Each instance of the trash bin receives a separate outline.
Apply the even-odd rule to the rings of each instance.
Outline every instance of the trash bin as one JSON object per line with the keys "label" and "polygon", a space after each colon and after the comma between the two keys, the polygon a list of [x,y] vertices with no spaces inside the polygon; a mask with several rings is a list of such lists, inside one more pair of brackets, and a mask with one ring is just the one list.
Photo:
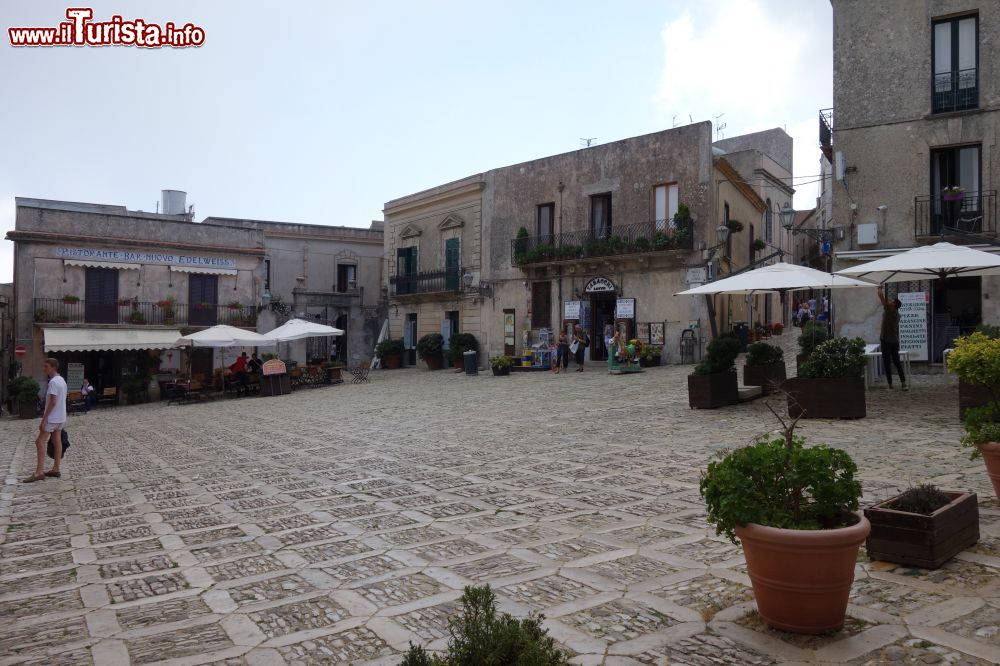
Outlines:
{"label": "trash bin", "polygon": [[733,325],[733,330],[739,340],[741,353],[745,353],[747,350],[749,335],[749,327],[747,321],[736,321]]}
{"label": "trash bin", "polygon": [[463,352],[464,362],[464,367],[466,375],[478,375],[476,359],[476,352],[472,350]]}

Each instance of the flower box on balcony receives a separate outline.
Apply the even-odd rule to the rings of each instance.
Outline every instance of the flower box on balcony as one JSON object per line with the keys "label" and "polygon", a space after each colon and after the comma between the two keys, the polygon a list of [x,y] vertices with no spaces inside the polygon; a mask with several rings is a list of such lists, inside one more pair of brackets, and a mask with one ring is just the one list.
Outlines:
{"label": "flower box on balcony", "polygon": [[80,301],[79,297],[72,295],[64,295],[63,300],[62,298],[64,304],[74,304]]}

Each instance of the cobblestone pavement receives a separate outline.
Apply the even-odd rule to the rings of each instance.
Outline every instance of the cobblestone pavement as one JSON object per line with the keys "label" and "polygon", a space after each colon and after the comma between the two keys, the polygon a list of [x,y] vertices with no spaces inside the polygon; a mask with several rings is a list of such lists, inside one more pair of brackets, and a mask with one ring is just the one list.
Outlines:
{"label": "cobblestone pavement", "polygon": [[506,610],[519,615],[543,611],[552,635],[583,664],[998,663],[1000,654],[1000,510],[980,461],[971,461],[960,447],[955,377],[919,375],[907,395],[876,385],[868,394],[868,417],[860,421],[806,421],[803,434],[849,450],[859,464],[868,502],[886,498],[907,484],[927,481],[979,493],[982,540],[938,571],[913,570],[860,559],[846,628],[836,635],[805,638],[767,630],[756,616],[741,551],[709,530],[697,491],[699,474],[711,456],[776,425],[762,401],[713,411],[688,410],[684,367],[657,368],[634,376],[610,376],[598,365],[581,374],[530,374],[500,378],[409,370],[373,373],[371,383],[305,390],[292,396],[221,401],[203,405],[119,407],[70,418],[72,442],[63,479],[18,486],[15,479],[30,472],[35,422],[0,421],[0,461],[7,473],[0,506],[0,664],[277,664],[396,663],[410,640],[442,648],[462,586],[489,582]]}

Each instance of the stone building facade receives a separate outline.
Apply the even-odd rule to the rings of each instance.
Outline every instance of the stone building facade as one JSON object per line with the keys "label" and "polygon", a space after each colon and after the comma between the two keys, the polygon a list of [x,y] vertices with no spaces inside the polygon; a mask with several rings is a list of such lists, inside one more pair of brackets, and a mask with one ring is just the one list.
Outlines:
{"label": "stone building facade", "polygon": [[[1000,66],[994,46],[1000,39],[1000,3],[971,0],[886,0],[877,4],[855,0],[833,0],[834,107],[831,114],[820,114],[820,142],[833,167],[831,224],[836,227],[835,270],[936,241],[978,245],[996,252],[997,192],[1000,187],[1000,152],[996,147],[1000,126]],[[999,279],[964,278],[890,285],[890,294],[907,293],[925,305],[913,315],[926,321],[925,329],[903,343],[920,359],[940,360],[941,352],[957,334],[968,331],[981,321],[998,322]],[[880,310],[874,291],[835,292],[836,320],[839,333],[877,342]],[[944,188],[959,187],[955,202]]]}
{"label": "stone building facade", "polygon": [[6,410],[7,396],[7,386],[11,378],[16,375],[15,368],[13,318],[14,292],[12,283],[0,284],[0,404]]}
{"label": "stone building facade", "polygon": [[[711,123],[699,123],[496,169],[387,202],[384,210],[391,335],[404,338],[409,349],[426,333],[472,332],[480,342],[482,362],[487,355],[518,354],[558,329],[578,323],[591,332],[591,359],[604,357],[604,326],[620,326],[629,337],[647,331],[664,345],[668,361],[676,361],[681,331],[695,324],[702,336],[712,325],[706,300],[672,295],[715,274],[723,275],[742,268],[752,259],[749,227],[760,229],[765,216],[765,202],[721,153],[714,154]],[[712,301],[716,327],[726,328],[733,319],[746,318],[747,303],[720,300]],[[742,222],[745,231],[733,234],[720,248],[717,229],[728,206],[732,220]]]}

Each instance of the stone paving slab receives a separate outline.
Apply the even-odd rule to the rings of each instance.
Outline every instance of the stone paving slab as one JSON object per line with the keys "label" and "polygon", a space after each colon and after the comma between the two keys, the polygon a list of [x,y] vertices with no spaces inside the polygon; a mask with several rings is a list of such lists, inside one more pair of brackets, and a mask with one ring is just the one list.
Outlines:
{"label": "stone paving slab", "polygon": [[868,561],[862,550],[845,631],[808,639],[770,630],[756,616],[741,549],[714,535],[697,492],[698,477],[711,457],[775,426],[762,401],[712,411],[687,409],[685,368],[664,366],[624,380],[593,367],[581,375],[525,374],[502,378],[409,370],[372,373],[370,385],[329,387],[278,398],[241,399],[178,407],[159,404],[98,410],[68,422],[74,439],[62,479],[26,486],[15,482],[30,471],[35,421],[0,420],[0,464],[5,471],[0,504],[0,664],[394,664],[411,640],[442,649],[464,584],[492,583],[503,609],[521,615],[538,611],[577,664],[635,664],[924,663],[1000,663],[1000,508],[981,465],[960,448],[955,377],[918,374],[909,393],[891,393],[878,383],[868,393],[868,418],[857,421],[809,421],[799,427],[812,440],[845,448],[858,463],[867,502],[880,501],[909,485],[929,481],[979,494],[982,541],[936,572]]}

